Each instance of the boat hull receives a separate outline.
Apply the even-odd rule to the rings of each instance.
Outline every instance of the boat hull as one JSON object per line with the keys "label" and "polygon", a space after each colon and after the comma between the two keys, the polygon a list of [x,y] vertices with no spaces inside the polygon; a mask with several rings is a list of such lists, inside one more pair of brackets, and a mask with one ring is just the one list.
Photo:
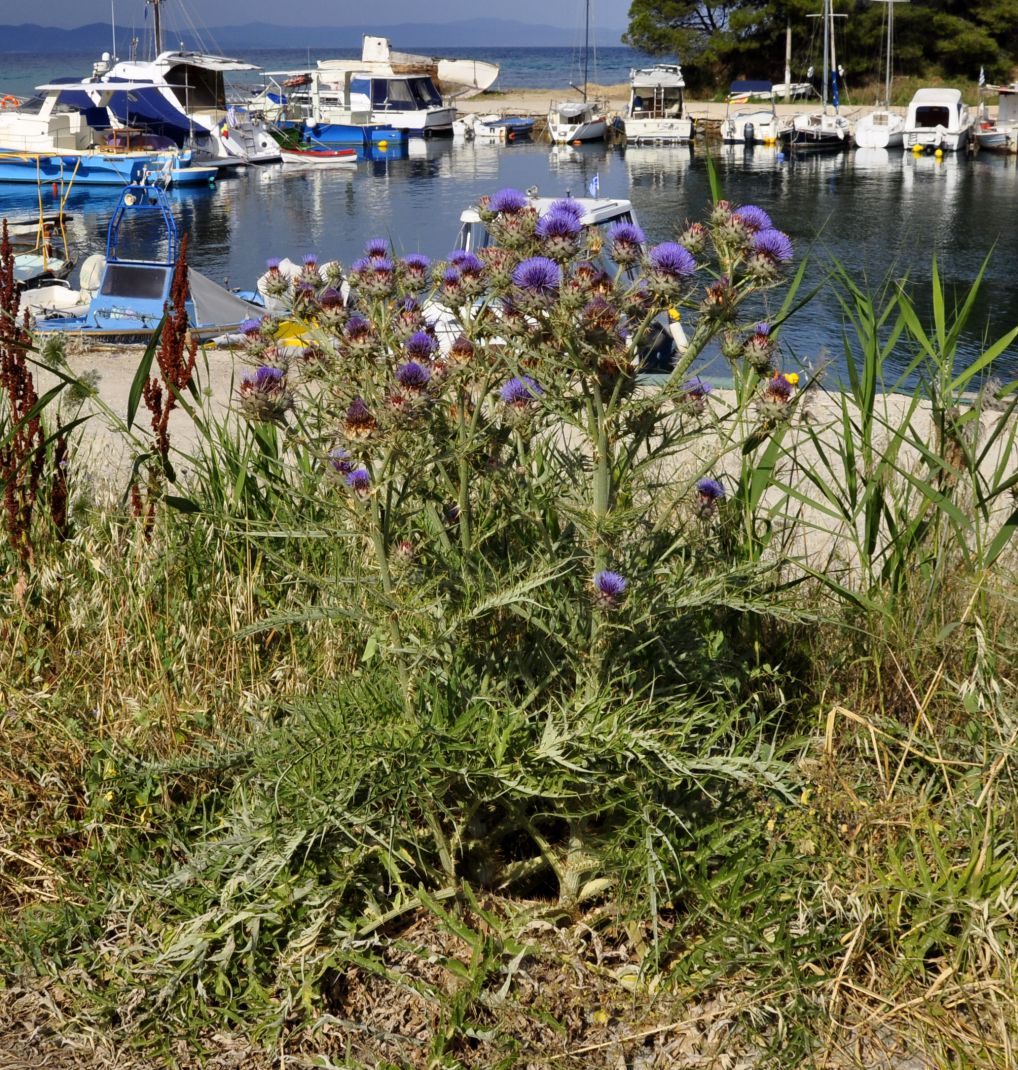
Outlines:
{"label": "boat hull", "polygon": [[356,150],[351,148],[339,150],[281,150],[282,161],[284,165],[306,167],[335,167],[339,166],[352,167],[356,166],[358,160]]}
{"label": "boat hull", "polygon": [[769,110],[764,110],[757,112],[741,112],[729,117],[722,121],[719,132],[723,142],[735,144],[773,144],[777,142],[780,130],[778,118]]}
{"label": "boat hull", "polygon": [[53,183],[81,185],[101,185],[121,187],[140,180],[146,170],[154,173],[163,169],[167,157],[148,154],[45,154],[14,152],[0,148],[0,183]]}
{"label": "boat hull", "polygon": [[854,133],[854,140],[857,147],[878,149],[901,148],[903,143],[905,121],[903,116],[884,110],[878,110],[865,115],[858,121]]}
{"label": "boat hull", "polygon": [[317,124],[308,125],[305,129],[308,140],[328,146],[350,146],[355,148],[381,142],[400,142],[406,139],[405,132],[390,126],[349,124],[322,122]]}
{"label": "boat hull", "polygon": [[832,153],[840,151],[848,147],[851,141],[851,133],[848,121],[837,115],[819,114],[797,117],[791,126],[781,130],[778,137],[778,143],[783,150],[800,153]]}
{"label": "boat hull", "polygon": [[623,129],[627,142],[637,143],[682,143],[690,141],[693,136],[693,121],[689,118],[649,118],[639,119],[625,118],[623,122]]}

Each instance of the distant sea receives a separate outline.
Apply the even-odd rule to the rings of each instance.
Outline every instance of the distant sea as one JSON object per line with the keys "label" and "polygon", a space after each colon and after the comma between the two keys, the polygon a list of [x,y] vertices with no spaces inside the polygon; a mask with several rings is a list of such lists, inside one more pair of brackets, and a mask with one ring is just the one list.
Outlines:
{"label": "distant sea", "polygon": [[[486,60],[500,65],[500,74],[494,89],[505,91],[522,88],[560,89],[583,80],[582,49],[529,47],[487,48],[459,47],[446,51],[438,47],[417,48],[400,42],[400,51]],[[29,95],[35,86],[57,78],[88,76],[98,56],[93,53],[63,53],[56,55],[25,53],[5,53],[0,50],[0,94]],[[615,46],[592,50],[589,61],[588,81],[609,85],[628,82],[630,68],[651,65],[655,60],[633,49]],[[359,58],[359,49],[336,49],[326,50],[249,50],[242,58],[267,71],[303,69],[324,58]]]}

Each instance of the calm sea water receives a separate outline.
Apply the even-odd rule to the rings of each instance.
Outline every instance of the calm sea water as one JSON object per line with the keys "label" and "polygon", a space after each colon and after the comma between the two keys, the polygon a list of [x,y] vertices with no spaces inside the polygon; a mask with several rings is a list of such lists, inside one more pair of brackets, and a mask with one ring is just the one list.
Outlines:
{"label": "calm sea water", "polygon": [[[350,263],[372,236],[390,237],[398,251],[443,256],[454,246],[460,211],[482,195],[506,186],[538,186],[545,195],[582,194],[597,174],[602,195],[630,198],[645,230],[654,242],[674,238],[687,219],[701,218],[710,202],[707,164],[700,146],[611,148],[601,145],[555,148],[543,143],[519,143],[503,147],[438,140],[413,142],[409,154],[362,162],[355,171],[296,172],[274,165],[222,180],[216,188],[172,193],[178,223],[191,232],[191,263],[215,280],[243,289],[252,286],[269,256],[297,258],[308,252]],[[834,263],[842,264],[861,285],[877,291],[890,279],[906,279],[923,319],[932,320],[930,289],[934,258],[951,302],[960,301],[991,253],[983,284],[960,347],[960,359],[973,359],[988,343],[1018,323],[1018,169],[1015,157],[919,157],[876,150],[785,162],[772,149],[725,148],[716,159],[725,195],[734,202],[759,204],[793,238],[799,257],[809,257],[805,290],[820,289],[782,333],[788,361],[807,364],[827,360],[843,368],[843,315],[833,288],[822,286]],[[102,249],[116,191],[81,189],[72,191],[66,207],[76,215],[70,231],[80,257]],[[33,186],[0,186],[0,215],[34,212],[40,193]],[[1018,348],[1012,347],[996,365],[998,375],[1018,376]],[[46,208],[55,204],[51,189],[41,193]],[[896,359],[905,362],[911,354],[903,348]],[[506,54],[552,51],[511,49]],[[0,77],[0,90],[13,84]],[[278,54],[281,69],[290,62]]]}

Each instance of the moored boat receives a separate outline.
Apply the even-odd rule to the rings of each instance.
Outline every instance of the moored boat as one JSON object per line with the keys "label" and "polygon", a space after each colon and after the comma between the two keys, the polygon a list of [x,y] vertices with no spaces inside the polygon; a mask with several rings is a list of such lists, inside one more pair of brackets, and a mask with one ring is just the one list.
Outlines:
{"label": "moored boat", "polygon": [[687,142],[693,137],[693,121],[684,111],[683,91],[685,87],[681,66],[676,64],[659,64],[650,68],[630,69],[630,97],[628,106],[622,120],[623,131],[627,142]]}
{"label": "moored boat", "polygon": [[995,121],[987,119],[976,124],[973,130],[973,136],[979,150],[993,153],[1008,154],[1018,153],[1018,81],[1008,86],[992,86],[986,87],[989,92],[999,93],[998,113]]}
{"label": "moored boat", "polygon": [[283,164],[293,166],[316,167],[356,166],[358,159],[357,152],[354,148],[332,149],[308,147],[297,147],[295,148],[281,148],[281,155]]}
{"label": "moored boat", "polygon": [[[738,80],[732,83],[727,98],[726,118],[721,122],[720,131],[721,140],[727,143],[759,144],[774,144],[777,140],[780,126],[773,102],[773,85],[767,81]],[[737,111],[731,112],[732,105],[737,105]],[[754,100],[770,103],[752,104]]]}
{"label": "moored boat", "polygon": [[857,122],[854,133],[855,144],[860,148],[897,148],[902,146],[905,126],[905,118],[890,108],[892,79],[893,32],[894,22],[894,5],[903,0],[882,0],[886,5],[886,23],[887,31],[885,48],[886,54],[885,81],[884,97],[876,109],[862,116]]}
{"label": "moored boat", "polygon": [[[180,238],[166,191],[152,182],[127,185],[122,191],[108,226],[105,255],[94,254],[82,266],[81,288],[77,291],[54,285],[26,292],[21,303],[28,311],[36,332],[69,332],[116,341],[131,341],[149,336],[158,328],[171,297],[172,282],[180,247]],[[190,268],[188,272],[189,294],[186,311],[192,332],[198,338],[211,337],[236,328],[242,321],[262,311]],[[162,253],[151,259],[131,255],[142,237]]]}
{"label": "moored boat", "polygon": [[584,36],[582,97],[580,101],[574,101],[551,103],[547,118],[547,128],[552,144],[569,144],[575,142],[602,140],[606,135],[608,127],[606,106],[603,102],[588,100],[588,82],[590,46],[590,0],[585,1],[585,31]]}
{"label": "moored boat", "polygon": [[972,136],[973,118],[967,105],[962,101],[960,90],[938,87],[927,87],[917,91],[909,105],[903,132],[904,147],[913,151],[939,151],[952,152],[964,149]]}

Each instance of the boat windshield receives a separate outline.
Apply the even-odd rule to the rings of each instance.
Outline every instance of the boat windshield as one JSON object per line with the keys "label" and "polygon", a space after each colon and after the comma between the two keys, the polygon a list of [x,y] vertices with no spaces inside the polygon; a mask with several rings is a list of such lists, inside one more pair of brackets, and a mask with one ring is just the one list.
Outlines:
{"label": "boat windshield", "polygon": [[176,64],[166,73],[165,80],[172,89],[184,110],[192,109],[225,108],[226,104],[224,79],[221,71],[214,71],[191,64]]}
{"label": "boat windshield", "polygon": [[103,296],[123,298],[155,300],[163,299],[171,269],[167,267],[117,263],[109,263],[106,268],[100,291]]}
{"label": "boat windshield", "polygon": [[442,99],[433,81],[428,77],[419,77],[411,80],[411,91],[421,107],[442,107]]}
{"label": "boat windshield", "polygon": [[916,126],[922,128],[933,128],[939,126],[947,128],[951,127],[951,113],[949,108],[945,106],[921,106],[916,108]]}

